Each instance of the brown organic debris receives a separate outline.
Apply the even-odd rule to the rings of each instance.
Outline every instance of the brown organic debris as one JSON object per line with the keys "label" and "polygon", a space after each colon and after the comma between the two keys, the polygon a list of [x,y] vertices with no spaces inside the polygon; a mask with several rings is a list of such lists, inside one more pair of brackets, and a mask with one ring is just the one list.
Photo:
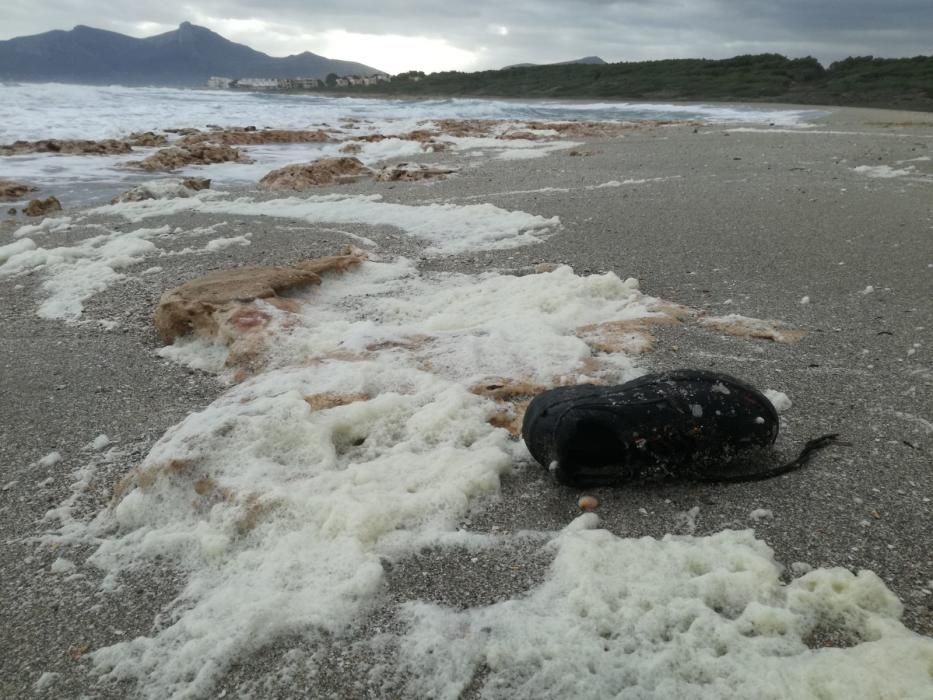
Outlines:
{"label": "brown organic debris", "polygon": [[490,417],[487,422],[494,427],[506,429],[513,437],[520,437],[524,414],[531,400],[527,400],[517,402],[511,405],[505,410],[499,412]]}
{"label": "brown organic debris", "polygon": [[681,305],[660,300],[649,306],[650,315],[604,322],[582,326],[577,329],[576,335],[582,339],[597,353],[614,353],[619,352],[637,354],[653,351],[656,338],[650,331],[650,327],[677,325],[696,315],[696,311]]}
{"label": "brown organic debris", "polygon": [[449,142],[431,141],[422,144],[422,151],[434,153],[445,152],[449,150],[451,145]]}
{"label": "brown organic debris", "polygon": [[518,437],[521,433],[521,427],[525,411],[532,398],[547,389],[546,386],[521,379],[494,377],[470,387],[472,393],[488,398],[500,404],[500,410],[491,416],[487,422],[494,427],[506,429],[514,437]]}
{"label": "brown organic debris", "polygon": [[331,361],[344,362],[363,362],[371,359],[371,354],[368,352],[357,352],[345,350],[339,350],[318,354],[306,359],[306,363],[310,366],[320,365],[320,364]]}
{"label": "brown organic debris", "polygon": [[774,320],[766,320],[742,316],[735,314],[721,317],[706,317],[699,319],[700,325],[733,336],[770,340],[781,343],[796,343],[805,335],[803,331],[785,328],[782,322]]}
{"label": "brown organic debris", "polygon": [[637,122],[609,122],[587,121],[559,122],[528,122],[525,127],[530,130],[545,130],[556,131],[560,136],[570,138],[615,137],[635,131],[649,131],[663,126],[674,125],[698,126],[699,122],[671,120],[648,120]]}
{"label": "brown organic debris", "polygon": [[135,488],[145,490],[149,488],[163,475],[179,475],[190,471],[196,463],[192,459],[171,459],[163,462],[137,467],[128,472],[114,487],[113,503],[119,502],[128,493]]}
{"label": "brown organic debris", "polygon": [[438,134],[437,131],[425,129],[420,129],[398,135],[398,139],[406,140],[419,141],[425,143],[434,141]]}
{"label": "brown organic debris", "polygon": [[365,393],[357,393],[343,394],[335,392],[325,392],[306,396],[305,395],[304,399],[313,411],[318,411],[351,404],[356,402],[369,400],[371,397]]}
{"label": "brown organic debris", "polygon": [[51,213],[62,211],[62,207],[60,202],[55,196],[51,196],[43,200],[35,199],[30,201],[23,210],[24,214],[32,217],[45,216]]}
{"label": "brown organic debris", "polygon": [[71,646],[67,649],[66,653],[69,658],[74,661],[78,661],[91,649],[90,644],[86,642],[82,642]]}
{"label": "brown organic debris", "polygon": [[544,274],[553,272],[561,267],[562,263],[543,262],[535,264],[531,269],[532,274]]}
{"label": "brown organic debris", "polygon": [[614,353],[621,352],[631,354],[639,354],[652,351],[654,347],[655,337],[647,329],[641,318],[630,320],[614,321],[592,324],[578,328],[576,334],[596,352],[603,353]]}
{"label": "brown organic debris", "polygon": [[134,202],[175,197],[188,197],[194,192],[210,188],[211,180],[207,178],[195,177],[187,177],[182,179],[174,179],[158,180],[142,183],[111,199],[111,204],[126,202]]}
{"label": "brown organic debris", "polygon": [[297,143],[326,143],[336,140],[329,133],[323,130],[303,130],[269,129],[257,130],[254,126],[244,128],[230,128],[206,133],[202,132],[186,135],[177,143],[182,146],[188,146],[208,142],[225,145],[254,145],[284,143],[292,144]]}
{"label": "brown organic debris", "polygon": [[197,479],[193,484],[193,488],[196,493],[201,496],[206,496],[215,492],[217,488],[217,484],[212,479],[206,478]]}
{"label": "brown organic debris", "polygon": [[518,130],[514,131],[510,131],[499,135],[496,138],[500,140],[542,140],[546,137],[528,130]]}
{"label": "brown organic debris", "polygon": [[354,181],[371,172],[359,159],[351,157],[320,159],[311,163],[293,164],[270,172],[260,180],[260,186],[272,190],[280,190],[303,191],[311,188],[334,184],[341,184]]}
{"label": "brown organic debris", "polygon": [[368,352],[375,352],[388,349],[402,349],[412,351],[419,349],[434,339],[430,336],[419,334],[393,340],[388,340],[370,344],[365,347]]}
{"label": "brown organic debris", "polygon": [[441,133],[456,137],[479,137],[491,135],[495,127],[503,123],[502,120],[484,119],[463,120],[455,119],[439,119],[423,122],[433,124]]}
{"label": "brown organic debris", "polygon": [[534,397],[548,388],[540,384],[510,378],[494,377],[469,388],[472,393],[501,402],[512,401],[518,398]]}
{"label": "brown organic debris", "polygon": [[186,177],[182,179],[182,185],[188,189],[195,191],[199,191],[210,188],[211,184],[211,179],[207,178],[191,176],[193,177]]}
{"label": "brown organic debris", "polygon": [[[191,503],[198,509],[207,510],[220,503],[232,504],[239,509],[234,525],[239,535],[244,535],[253,530],[263,516],[277,508],[280,503],[270,500],[262,500],[257,494],[251,493],[241,496],[234,490],[219,484],[211,477],[194,473],[195,461],[187,459],[172,459],[167,461],[134,469],[123,478],[115,489],[111,505],[114,506],[136,487],[145,491],[164,478],[185,477],[190,483],[194,493],[198,498]],[[86,652],[86,648],[76,655],[71,654],[75,658]]]}
{"label": "brown organic debris", "polygon": [[17,200],[22,199],[25,194],[32,191],[36,191],[37,188],[29,185],[9,180],[0,179],[0,200]]}
{"label": "brown organic debris", "polygon": [[132,161],[125,163],[126,167],[150,171],[169,171],[178,169],[191,165],[200,165],[227,162],[252,163],[253,161],[238,149],[230,146],[210,143],[191,143],[184,146],[173,146],[161,149],[141,161]]}
{"label": "brown organic debris", "polygon": [[339,255],[310,260],[291,266],[257,267],[244,267],[213,272],[163,293],[156,311],[154,320],[157,332],[168,343],[181,336],[192,334],[224,340],[229,345],[245,333],[264,328],[270,318],[268,312],[257,308],[242,308],[256,300],[262,300],[283,311],[294,309],[293,302],[279,297],[279,293],[292,289],[321,283],[321,275],[328,272],[344,272],[358,266],[365,258],[365,253],[357,249],[347,248]]}
{"label": "brown organic debris", "polygon": [[133,150],[127,141],[112,139],[99,140],[55,139],[45,139],[36,141],[17,141],[11,144],[0,145],[0,156],[16,155],[34,153],[51,153],[65,155],[113,155],[129,153]]}
{"label": "brown organic debris", "polygon": [[263,500],[255,494],[249,494],[243,501],[243,514],[235,521],[235,526],[238,534],[242,536],[247,534],[252,531],[264,516],[280,507],[280,501]]}
{"label": "brown organic debris", "polygon": [[383,168],[374,172],[374,180],[391,182],[400,181],[417,181],[429,179],[443,179],[450,174],[456,172],[456,169],[447,167],[403,162],[383,167]]}
{"label": "brown organic debris", "polygon": [[145,132],[134,132],[129,135],[126,140],[131,146],[140,147],[159,147],[167,145],[169,139],[163,134],[157,134],[151,131]]}
{"label": "brown organic debris", "polygon": [[699,313],[694,309],[680,304],[659,300],[648,306],[650,312],[661,315],[647,316],[644,320],[654,325],[670,325],[677,322],[685,322],[689,319],[696,317]]}

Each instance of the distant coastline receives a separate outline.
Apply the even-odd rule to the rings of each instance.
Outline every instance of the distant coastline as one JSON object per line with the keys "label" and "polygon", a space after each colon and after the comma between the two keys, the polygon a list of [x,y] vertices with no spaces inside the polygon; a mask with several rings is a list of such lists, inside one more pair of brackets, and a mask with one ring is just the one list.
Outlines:
{"label": "distant coastline", "polygon": [[773,103],[933,111],[933,56],[896,59],[859,57],[838,61],[825,68],[814,58],[789,59],[774,53],[718,60],[684,59],[598,65],[559,65],[533,66],[471,73],[449,72],[429,74],[412,74],[416,80],[393,77],[392,81],[373,86],[360,85],[342,89],[324,88],[320,91],[332,95],[408,98],[440,97],[573,99],[676,103],[697,102]]}

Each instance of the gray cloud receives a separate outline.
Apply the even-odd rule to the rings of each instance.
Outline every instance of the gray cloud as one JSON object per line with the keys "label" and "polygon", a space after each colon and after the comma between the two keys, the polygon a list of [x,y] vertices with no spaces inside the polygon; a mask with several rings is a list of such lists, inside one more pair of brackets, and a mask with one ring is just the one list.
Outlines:
{"label": "gray cloud", "polygon": [[[445,41],[448,46],[473,54],[473,60],[462,64],[465,69],[494,68],[514,62],[550,62],[596,54],[609,61],[691,57],[721,58],[744,53],[774,52],[792,56],[814,55],[825,63],[850,55],[905,56],[933,53],[929,30],[933,23],[933,2],[927,0],[580,0],[570,3],[553,0],[474,0],[468,3],[417,3],[404,0],[329,0],[309,3],[304,0],[204,0],[196,3],[168,0],[113,4],[102,0],[40,0],[30,3],[8,3],[0,12],[0,39],[85,24],[141,36],[170,28],[185,20],[204,23],[214,30],[273,55],[308,50],[353,60],[353,45],[344,50],[321,39],[329,29],[376,35],[391,34]],[[439,57],[423,54],[412,57],[412,68],[433,69]],[[469,54],[454,52],[446,65]]]}

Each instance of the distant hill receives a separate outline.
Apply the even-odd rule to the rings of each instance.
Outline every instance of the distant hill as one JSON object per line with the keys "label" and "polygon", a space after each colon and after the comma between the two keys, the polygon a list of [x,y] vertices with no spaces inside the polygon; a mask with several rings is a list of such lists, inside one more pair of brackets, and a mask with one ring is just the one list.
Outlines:
{"label": "distant hill", "polygon": [[309,52],[277,58],[229,40],[209,29],[184,22],[174,31],[141,39],[81,25],[69,31],[58,30],[0,41],[0,80],[36,82],[52,81],[69,83],[176,86],[202,86],[210,76],[271,78],[278,77],[294,77],[323,78],[330,73],[341,75],[371,75],[383,72],[359,63],[329,59]]}
{"label": "distant hill", "polygon": [[534,67],[540,65],[572,65],[576,64],[595,65],[605,65],[608,63],[598,56],[587,56],[578,59],[548,64],[521,63],[509,65],[504,67],[503,70],[514,68],[521,68]]}
{"label": "distant hill", "polygon": [[417,96],[619,99],[645,101],[699,100],[783,102],[801,104],[865,106],[933,111],[933,55],[902,58],[852,57],[835,62],[825,69],[814,57],[789,58],[776,54],[739,55],[728,59],[673,59],[609,64],[565,63],[466,73],[454,71],[437,72],[414,80],[398,75],[390,83],[350,88],[351,93]]}

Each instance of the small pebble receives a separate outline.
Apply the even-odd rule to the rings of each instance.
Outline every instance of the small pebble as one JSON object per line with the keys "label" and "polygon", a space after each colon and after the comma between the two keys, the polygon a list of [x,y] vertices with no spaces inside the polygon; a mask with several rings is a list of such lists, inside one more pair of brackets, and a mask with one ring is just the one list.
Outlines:
{"label": "small pebble", "polygon": [[583,510],[589,512],[594,511],[599,507],[599,503],[598,499],[592,496],[582,496],[578,502],[578,506]]}

